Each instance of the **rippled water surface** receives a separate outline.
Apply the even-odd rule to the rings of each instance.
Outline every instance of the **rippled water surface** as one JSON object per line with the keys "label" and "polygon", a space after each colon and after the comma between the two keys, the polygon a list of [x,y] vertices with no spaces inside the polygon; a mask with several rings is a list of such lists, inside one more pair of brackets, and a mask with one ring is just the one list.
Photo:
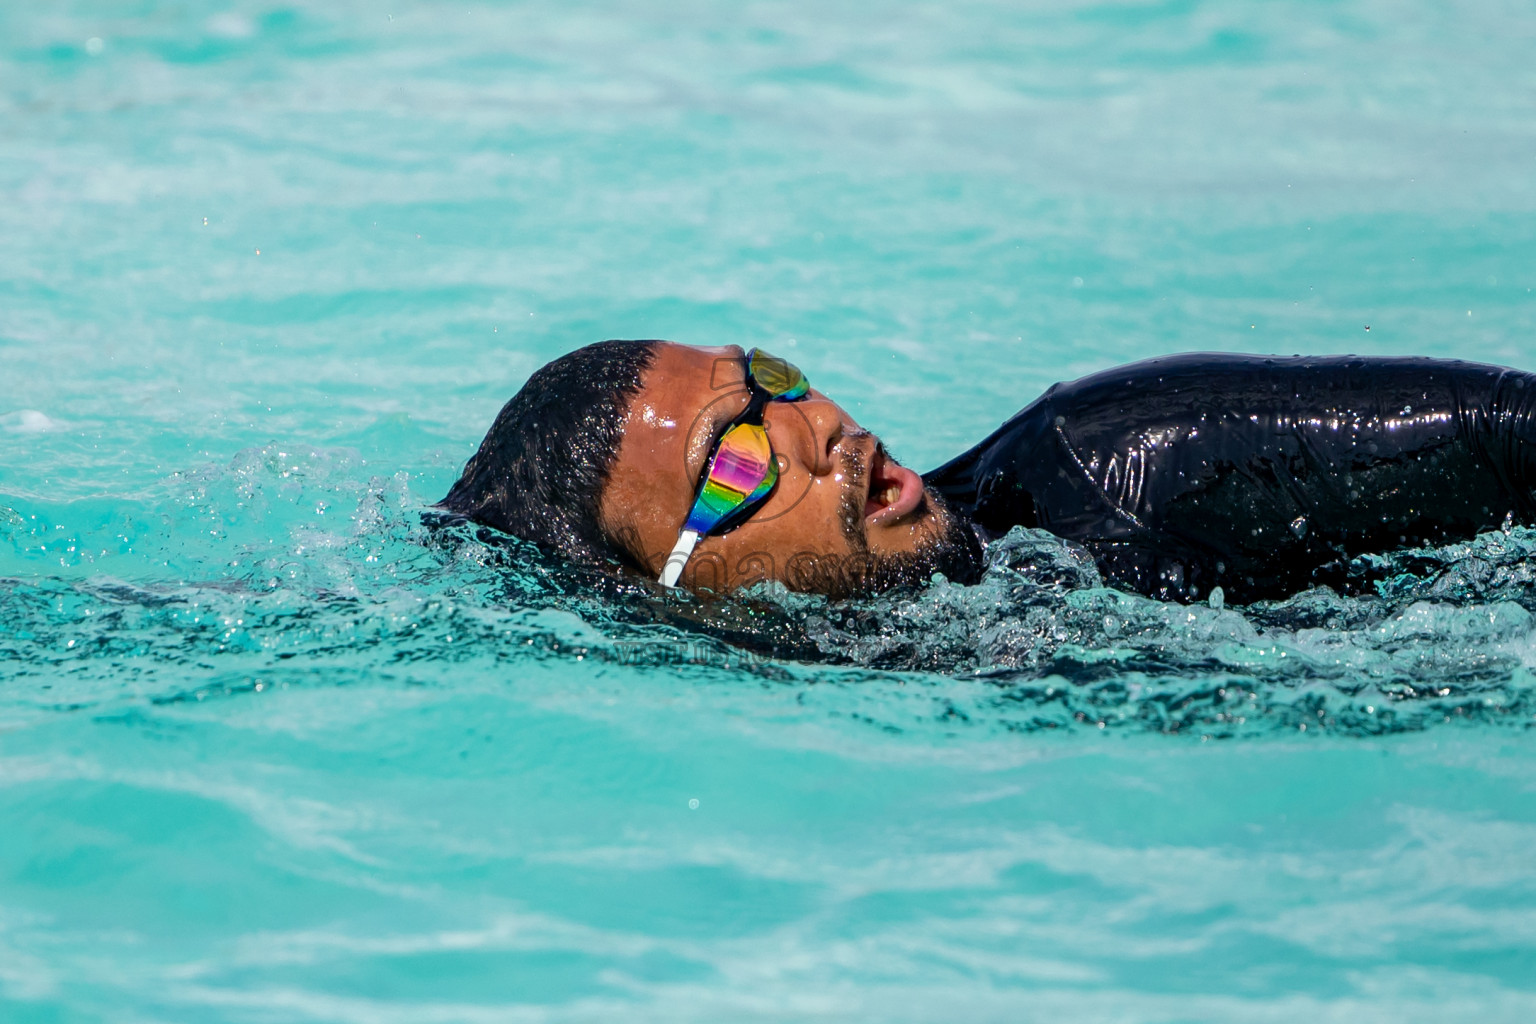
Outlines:
{"label": "rippled water surface", "polygon": [[0,1020],[24,1022],[1017,1021],[1531,1021],[1536,1005],[1536,530],[1357,562],[1360,596],[1317,591],[1258,607],[1163,604],[1105,589],[1089,564],[1047,536],[1020,531],[994,546],[982,584],[836,605],[771,589],[714,603],[579,577],[512,544],[422,522],[505,399],[546,359],[603,336],[764,345],[793,357],[909,463],[926,469],[968,446],[1054,381],[1148,355],[1190,350],[1447,355],[1536,367],[1536,17],[1526,4],[1336,3],[579,4],[124,3],[0,5]]}

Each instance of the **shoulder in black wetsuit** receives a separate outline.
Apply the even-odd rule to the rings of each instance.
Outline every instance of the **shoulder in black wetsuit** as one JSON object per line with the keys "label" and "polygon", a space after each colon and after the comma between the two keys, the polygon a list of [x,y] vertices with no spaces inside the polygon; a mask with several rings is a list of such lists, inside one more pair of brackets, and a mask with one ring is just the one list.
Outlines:
{"label": "shoulder in black wetsuit", "polygon": [[1146,361],[1055,386],[974,448],[924,477],[989,538],[1018,525],[1039,527],[1087,547],[1111,584],[1162,598],[1197,599],[1219,585],[1234,602],[1284,596],[1318,583],[1346,587],[1346,563],[1359,554],[1465,539],[1506,522],[1536,522],[1536,375],[1461,361],[1345,357],[1283,358],[1198,354]]}

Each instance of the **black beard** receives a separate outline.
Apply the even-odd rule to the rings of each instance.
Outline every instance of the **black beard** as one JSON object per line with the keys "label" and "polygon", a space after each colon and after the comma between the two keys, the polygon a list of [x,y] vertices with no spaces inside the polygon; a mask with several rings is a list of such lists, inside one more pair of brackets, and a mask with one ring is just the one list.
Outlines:
{"label": "black beard", "polygon": [[848,483],[839,505],[839,523],[850,550],[846,555],[804,554],[793,557],[786,567],[791,589],[824,594],[835,599],[869,595],[893,589],[914,589],[928,585],[936,572],[953,582],[971,585],[980,579],[984,566],[982,548],[970,524],[960,517],[939,494],[926,490],[923,499],[932,514],[923,518],[919,528],[927,535],[913,551],[893,553],[870,552],[864,522],[863,480],[868,468],[861,453],[850,449],[841,454]]}

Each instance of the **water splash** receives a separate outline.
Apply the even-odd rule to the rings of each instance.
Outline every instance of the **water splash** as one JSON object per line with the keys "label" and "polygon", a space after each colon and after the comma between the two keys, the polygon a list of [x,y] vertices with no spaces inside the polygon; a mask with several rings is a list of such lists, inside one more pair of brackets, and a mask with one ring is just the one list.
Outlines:
{"label": "water splash", "polygon": [[437,522],[406,474],[376,475],[354,450],[268,445],[166,480],[130,501],[10,502],[0,516],[10,546],[0,583],[7,714],[100,707],[123,702],[200,700],[291,685],[445,685],[434,666],[503,677],[536,660],[562,659],[681,679],[689,686],[728,692],[749,683],[814,689],[813,709],[901,730],[934,723],[1011,731],[1082,728],[1229,736],[1316,731],[1372,734],[1472,721],[1524,727],[1536,720],[1536,532],[1511,527],[1462,544],[1362,558],[1351,568],[1361,593],[1342,595],[1323,589],[1248,607],[1168,604],[1106,588],[1084,552],[1041,531],[1016,530],[990,547],[985,578],[970,588],[939,581],[924,591],[837,603],[768,585],[722,601],[663,591],[646,581],[572,569],[520,542],[468,525]]}

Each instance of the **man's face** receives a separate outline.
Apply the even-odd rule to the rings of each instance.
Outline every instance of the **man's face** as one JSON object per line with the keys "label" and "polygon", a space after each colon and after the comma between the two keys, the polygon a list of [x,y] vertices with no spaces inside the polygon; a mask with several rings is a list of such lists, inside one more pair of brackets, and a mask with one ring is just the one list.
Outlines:
{"label": "man's face", "polygon": [[[973,535],[912,472],[885,455],[878,439],[858,426],[846,412],[814,388],[804,400],[767,403],[764,421],[779,469],[778,485],[747,521],[730,532],[701,539],[680,580],[689,589],[723,591],[765,580],[780,580],[792,589],[840,596],[926,582],[936,570],[963,581],[979,575],[980,551]],[[711,446],[723,426],[747,408],[749,397],[741,348],[696,348],[661,342],[626,417],[623,438],[600,502],[604,528],[653,574],[658,574],[688,513]]]}

